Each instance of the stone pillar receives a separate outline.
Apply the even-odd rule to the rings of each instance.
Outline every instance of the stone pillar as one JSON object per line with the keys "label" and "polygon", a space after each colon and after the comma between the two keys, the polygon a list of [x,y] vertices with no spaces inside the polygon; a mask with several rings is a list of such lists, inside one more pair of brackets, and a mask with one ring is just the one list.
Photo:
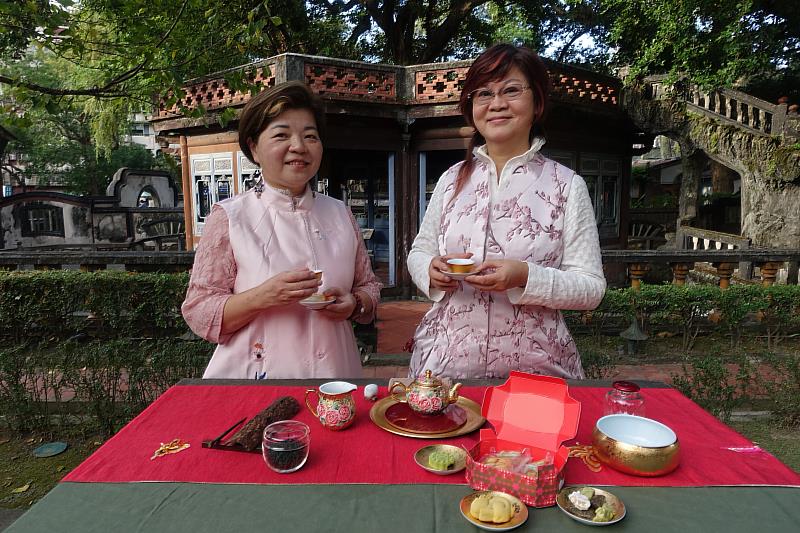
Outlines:
{"label": "stone pillar", "polygon": [[629,278],[630,277],[631,288],[637,291],[640,290],[641,284],[641,280],[644,276],[650,269],[649,264],[645,263],[632,263],[628,265]]}
{"label": "stone pillar", "polygon": [[181,175],[183,196],[185,239],[185,246],[187,250],[194,250],[194,222],[192,213],[193,195],[190,159],[188,151],[188,140],[186,135],[180,135],[180,142]]}
{"label": "stone pillar", "polygon": [[395,244],[396,248],[396,280],[397,286],[402,287],[403,298],[411,298],[413,284],[405,261],[410,250],[417,232],[417,226],[419,214],[419,190],[418,171],[413,151],[411,149],[411,136],[408,130],[409,123],[400,122],[403,129],[401,150],[397,155],[395,166],[395,188],[397,195],[395,218],[397,223]]}
{"label": "stone pillar", "polygon": [[689,272],[694,265],[694,263],[670,263],[673,273],[673,284],[677,286],[684,286]]}
{"label": "stone pillar", "polygon": [[682,171],[682,177],[679,201],[679,223],[686,223],[690,225],[690,222],[696,218],[698,209],[698,201],[701,175],[708,159],[706,155],[700,151],[696,151],[690,155],[686,155],[690,150],[682,145],[681,147]]}
{"label": "stone pillar", "polygon": [[723,290],[727,289],[730,285],[730,280],[736,265],[735,263],[725,262],[719,263],[713,263],[713,265],[716,269],[719,280],[719,287]]}

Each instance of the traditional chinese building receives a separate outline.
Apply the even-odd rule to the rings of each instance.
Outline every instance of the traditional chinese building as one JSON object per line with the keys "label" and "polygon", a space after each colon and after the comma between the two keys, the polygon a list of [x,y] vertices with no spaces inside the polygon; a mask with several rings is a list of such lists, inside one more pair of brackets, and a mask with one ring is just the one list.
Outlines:
{"label": "traditional chinese building", "polygon": [[[395,294],[409,295],[412,285],[404,262],[438,177],[451,165],[463,159],[472,131],[465,123],[457,107],[462,81],[472,61],[403,66],[374,64],[287,53],[239,68],[234,72],[265,88],[289,80],[302,80],[323,98],[328,119],[323,161],[315,185],[318,190],[347,202],[362,227],[378,273]],[[544,154],[574,169],[586,179],[594,204],[603,247],[623,247],[627,237],[626,225],[631,158],[638,133],[619,104],[620,79],[548,61],[553,88],[549,112],[544,126],[547,139]],[[194,249],[202,237],[205,220],[214,203],[252,187],[255,168],[239,150],[235,119],[222,126],[220,118],[241,110],[251,94],[231,89],[229,71],[186,83],[181,100],[165,99],[151,121],[159,136],[180,137],[187,246]],[[208,112],[201,118],[185,118],[178,109],[201,107]]]}
{"label": "traditional chinese building", "polygon": [[46,190],[35,190],[0,198],[0,250],[66,250],[70,249],[91,250],[164,249],[179,250],[183,248],[184,221],[181,195],[169,172],[158,170],[137,170],[123,167],[116,172],[104,196],[81,196]]}

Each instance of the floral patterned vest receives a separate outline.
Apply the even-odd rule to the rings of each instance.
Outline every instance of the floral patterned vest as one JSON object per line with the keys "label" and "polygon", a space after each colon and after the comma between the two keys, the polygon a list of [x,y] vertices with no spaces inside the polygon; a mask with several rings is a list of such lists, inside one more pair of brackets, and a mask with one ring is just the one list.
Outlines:
{"label": "floral patterned vest", "polygon": [[[583,378],[584,374],[579,355],[560,311],[535,305],[513,305],[505,292],[479,292],[466,282],[460,282],[460,288],[435,303],[416,330],[414,349],[410,366],[410,376],[418,377],[430,368],[434,375],[458,379],[469,378],[504,378],[513,370],[570,378]],[[490,170],[491,160],[478,154],[472,174],[455,198],[453,193],[460,164],[453,167],[441,178],[446,186],[439,238],[439,253],[472,252],[477,262],[492,259],[515,259],[555,268],[560,266],[563,249],[562,238],[566,205],[574,171],[536,153],[528,162],[515,165],[510,178],[498,187],[494,204],[490,199],[488,179],[496,179]]]}

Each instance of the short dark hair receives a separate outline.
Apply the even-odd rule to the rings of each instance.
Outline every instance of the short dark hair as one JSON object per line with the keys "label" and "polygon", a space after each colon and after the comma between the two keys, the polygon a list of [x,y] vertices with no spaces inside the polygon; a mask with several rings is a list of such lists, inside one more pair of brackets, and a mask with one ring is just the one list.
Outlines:
{"label": "short dark hair", "polygon": [[239,118],[238,136],[240,148],[244,154],[251,162],[255,163],[248,141],[257,142],[259,135],[267,128],[269,124],[285,111],[289,109],[305,109],[311,112],[314,117],[317,129],[322,139],[325,119],[324,107],[318,96],[310,90],[308,86],[298,81],[291,81],[274,86],[259,93],[246,104]]}

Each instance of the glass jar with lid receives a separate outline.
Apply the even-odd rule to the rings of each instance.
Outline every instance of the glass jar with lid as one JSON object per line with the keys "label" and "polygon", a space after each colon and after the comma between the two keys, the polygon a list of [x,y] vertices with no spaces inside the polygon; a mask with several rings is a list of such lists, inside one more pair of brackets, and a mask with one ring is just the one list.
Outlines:
{"label": "glass jar with lid", "polygon": [[608,391],[605,397],[604,408],[604,415],[617,414],[627,414],[639,416],[645,416],[645,412],[644,399],[640,392],[640,388],[637,384],[630,381],[615,381],[612,385],[612,389]]}

